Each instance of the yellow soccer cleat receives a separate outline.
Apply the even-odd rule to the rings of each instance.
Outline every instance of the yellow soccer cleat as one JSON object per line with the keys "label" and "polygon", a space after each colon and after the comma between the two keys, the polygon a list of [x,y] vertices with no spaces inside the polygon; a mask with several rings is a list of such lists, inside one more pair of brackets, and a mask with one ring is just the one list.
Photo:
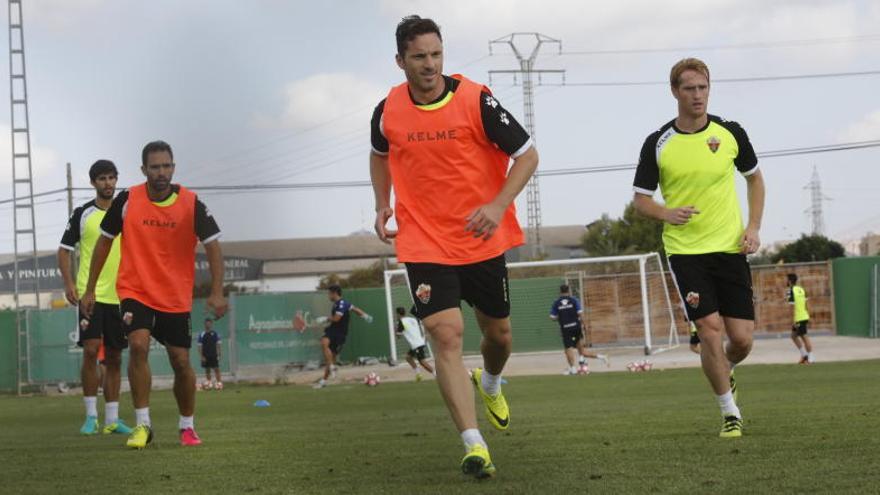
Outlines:
{"label": "yellow soccer cleat", "polygon": [[481,378],[483,371],[480,367],[472,370],[471,377],[472,382],[479,392],[485,405],[485,410],[487,418],[494,427],[499,430],[507,430],[509,425],[510,417],[509,407],[500,387],[498,393],[494,395],[490,395],[485,392],[482,386]]}
{"label": "yellow soccer cleat", "polygon": [[128,439],[126,443],[126,447],[137,449],[143,449],[152,441],[153,435],[150,427],[146,425],[140,424],[135,427]]}
{"label": "yellow soccer cleat", "polygon": [[724,418],[719,437],[724,438],[738,438],[742,436],[743,423],[742,419],[735,416],[728,416]]}
{"label": "yellow soccer cleat", "polygon": [[480,444],[474,444],[468,451],[462,460],[461,465],[462,472],[467,475],[471,475],[479,479],[484,479],[494,476],[496,469],[492,462],[487,448]]}

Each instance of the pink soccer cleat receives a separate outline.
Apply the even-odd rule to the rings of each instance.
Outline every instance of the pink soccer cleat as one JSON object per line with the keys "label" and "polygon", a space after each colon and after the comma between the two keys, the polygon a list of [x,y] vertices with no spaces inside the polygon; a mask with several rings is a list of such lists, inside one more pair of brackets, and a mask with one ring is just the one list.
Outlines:
{"label": "pink soccer cleat", "polygon": [[201,445],[202,441],[196,433],[193,428],[187,428],[180,431],[180,440],[181,446],[196,446]]}

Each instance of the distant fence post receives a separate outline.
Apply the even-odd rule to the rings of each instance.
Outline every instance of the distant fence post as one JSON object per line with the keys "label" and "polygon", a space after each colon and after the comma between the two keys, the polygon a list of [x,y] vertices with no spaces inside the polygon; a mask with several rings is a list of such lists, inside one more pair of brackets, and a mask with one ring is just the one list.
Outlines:
{"label": "distant fence post", "polygon": [[230,293],[229,300],[229,311],[227,315],[228,325],[228,350],[230,370],[233,376],[233,380],[237,382],[239,377],[238,368],[238,351],[236,333],[236,293]]}

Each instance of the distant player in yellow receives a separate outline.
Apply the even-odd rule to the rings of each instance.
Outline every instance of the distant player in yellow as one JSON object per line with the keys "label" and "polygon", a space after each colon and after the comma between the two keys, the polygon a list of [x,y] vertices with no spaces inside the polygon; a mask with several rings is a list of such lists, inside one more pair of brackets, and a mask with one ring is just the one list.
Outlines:
{"label": "distant player in yellow", "polygon": [[[92,316],[80,312],[78,345],[84,349],[81,372],[86,419],[80,430],[82,435],[93,435],[99,432],[97,405],[98,384],[102,382],[105,401],[105,422],[104,433],[130,434],[131,430],[118,416],[121,375],[121,351],[127,347],[127,340],[123,331],[119,310],[119,301],[116,290],[116,282],[120,258],[119,239],[112,246],[105,265],[99,276],[95,295],[97,300]],[[58,250],[58,264],[65,286],[65,295],[70,304],[77,305],[86,288],[93,249],[100,235],[100,224],[114,198],[118,174],[115,165],[110,160],[97,160],[89,170],[90,181],[96,192],[95,198],[76,208],[71,215]],[[72,261],[77,245],[79,245],[79,266],[75,281],[72,272]],[[105,366],[103,377],[99,378],[99,362]],[[103,343],[104,356],[98,356]]]}
{"label": "distant player in yellow", "polygon": [[791,338],[801,355],[800,364],[812,364],[813,360],[812,351],[813,347],[811,341],[807,335],[808,322],[810,318],[807,308],[807,299],[805,291],[802,286],[797,284],[798,278],[796,274],[792,273],[787,275],[788,280],[787,299],[789,303],[793,306],[793,322]]}
{"label": "distant player in yellow", "polygon": [[[677,283],[687,316],[698,328],[702,367],[714,393],[722,415],[721,438],[733,438],[742,436],[742,415],[736,403],[736,383],[732,369],[747,357],[752,347],[755,316],[751,276],[747,255],[756,252],[760,245],[759,232],[763,215],[765,187],[754,150],[744,129],[737,123],[707,113],[710,90],[710,73],[705,63],[695,58],[688,58],[675,63],[670,72],[670,90],[678,104],[678,116],[647,137],[642,147],[634,182],[634,206],[640,213],[664,222],[662,238],[670,269]],[[748,201],[748,223],[744,226],[735,180],[737,172],[745,178]],[[654,201],[652,197],[659,187],[664,204]]]}

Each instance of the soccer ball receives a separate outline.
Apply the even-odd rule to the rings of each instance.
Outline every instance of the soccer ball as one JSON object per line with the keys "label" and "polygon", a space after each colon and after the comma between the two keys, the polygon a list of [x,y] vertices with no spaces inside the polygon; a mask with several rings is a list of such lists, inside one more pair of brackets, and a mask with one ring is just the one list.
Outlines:
{"label": "soccer ball", "polygon": [[378,385],[381,380],[378,374],[374,372],[369,372],[364,378],[363,383],[368,386],[374,387]]}
{"label": "soccer ball", "polygon": [[646,361],[642,361],[642,370],[645,371],[651,371],[653,367],[653,363],[649,361],[645,360]]}
{"label": "soccer ball", "polygon": [[215,386],[214,384],[214,389],[219,391],[222,390],[223,390],[223,383],[221,382],[216,382]]}
{"label": "soccer ball", "polygon": [[200,390],[203,390],[208,391],[212,389],[212,385],[210,381],[204,380],[201,385]]}
{"label": "soccer ball", "polygon": [[586,375],[590,373],[589,366],[585,363],[581,363],[577,369],[577,374],[580,375]]}

